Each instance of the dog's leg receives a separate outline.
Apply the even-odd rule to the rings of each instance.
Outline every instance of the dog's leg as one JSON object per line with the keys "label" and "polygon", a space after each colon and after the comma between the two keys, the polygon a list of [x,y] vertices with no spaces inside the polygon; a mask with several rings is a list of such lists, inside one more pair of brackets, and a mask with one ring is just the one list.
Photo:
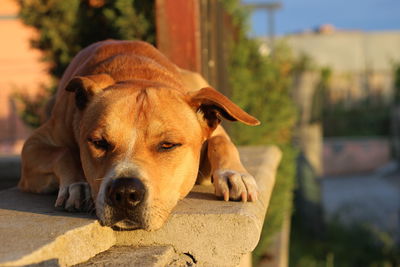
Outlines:
{"label": "dog's leg", "polygon": [[21,179],[18,185],[19,188],[24,191],[38,193],[47,193],[55,191],[59,188],[58,196],[55,205],[57,207],[63,207],[67,210],[71,211],[80,210],[88,210],[91,206],[91,196],[89,187],[85,180],[79,160],[79,153],[65,147],[58,147],[47,143],[45,138],[39,134],[35,134],[27,140],[22,151],[22,166]]}
{"label": "dog's leg", "polygon": [[[248,200],[253,201],[257,201],[257,185],[253,176],[248,173],[241,163],[237,149],[230,139],[228,135],[222,127],[223,126],[218,126],[215,130],[212,135],[207,141],[207,148],[201,152],[208,155],[202,155],[202,160],[197,183],[204,183],[210,173],[213,178],[213,182],[215,189],[216,196],[223,197],[227,202],[229,199],[246,201]],[[182,69],[180,69],[184,84],[189,88],[198,89],[209,86],[205,79],[200,74]]]}
{"label": "dog's leg", "polygon": [[216,195],[223,198],[226,202],[230,199],[234,200],[251,201],[257,201],[258,188],[255,180],[253,176],[249,174],[241,163],[238,151],[223,128],[219,125],[211,137],[208,140],[207,154],[209,162],[211,166],[211,173]]}

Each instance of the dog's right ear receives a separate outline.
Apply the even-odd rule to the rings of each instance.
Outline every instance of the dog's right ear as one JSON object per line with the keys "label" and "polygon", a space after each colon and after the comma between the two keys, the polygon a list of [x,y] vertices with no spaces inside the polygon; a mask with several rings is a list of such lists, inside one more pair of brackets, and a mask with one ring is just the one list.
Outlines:
{"label": "dog's right ear", "polygon": [[222,118],[232,121],[238,121],[248,125],[252,125],[253,126],[261,124],[257,119],[249,114],[243,110],[222,94],[216,90],[210,87],[206,87],[196,91],[192,91],[187,94],[188,98],[188,103],[197,113],[202,115],[204,121],[208,127],[208,134],[215,130],[215,129],[221,121]]}
{"label": "dog's right ear", "polygon": [[107,74],[95,74],[97,75],[81,76],[77,76],[71,79],[65,88],[66,91],[75,93],[76,106],[81,110],[85,109],[86,105],[95,94],[101,91],[109,86],[114,84],[115,82],[112,77]]}

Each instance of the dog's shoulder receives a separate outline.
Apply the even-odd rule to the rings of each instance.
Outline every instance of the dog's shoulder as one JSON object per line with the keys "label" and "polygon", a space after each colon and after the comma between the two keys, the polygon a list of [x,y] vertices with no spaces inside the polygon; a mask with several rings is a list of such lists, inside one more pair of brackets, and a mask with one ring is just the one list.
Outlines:
{"label": "dog's shoulder", "polygon": [[180,68],[178,70],[182,81],[185,87],[189,89],[189,91],[195,91],[205,87],[209,87],[210,86],[206,80],[199,73]]}

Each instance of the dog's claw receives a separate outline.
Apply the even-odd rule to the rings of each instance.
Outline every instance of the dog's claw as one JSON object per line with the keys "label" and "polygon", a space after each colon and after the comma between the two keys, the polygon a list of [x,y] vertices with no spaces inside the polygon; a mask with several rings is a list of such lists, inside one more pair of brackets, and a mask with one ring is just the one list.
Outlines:
{"label": "dog's claw", "polygon": [[242,202],[247,202],[248,196],[247,198],[247,193],[246,192],[242,192],[241,195]]}
{"label": "dog's claw", "polygon": [[224,191],[223,195],[224,201],[229,201],[229,191]]}
{"label": "dog's claw", "polygon": [[218,197],[222,197],[225,201],[232,200],[242,200],[243,202],[252,201],[256,201],[258,193],[258,188],[254,177],[247,173],[241,173],[233,170],[221,169],[223,170],[218,170],[213,173],[213,182],[215,189],[215,193]]}
{"label": "dog's claw", "polygon": [[71,212],[78,211],[87,211],[93,206],[91,196],[89,184],[85,182],[79,182],[77,183],[73,183],[67,186],[60,187],[57,199],[55,205],[56,208],[60,208]]}

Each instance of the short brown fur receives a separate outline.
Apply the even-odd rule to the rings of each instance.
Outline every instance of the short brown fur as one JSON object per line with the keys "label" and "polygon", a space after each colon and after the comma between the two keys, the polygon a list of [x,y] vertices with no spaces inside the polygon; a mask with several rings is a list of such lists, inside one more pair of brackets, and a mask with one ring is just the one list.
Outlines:
{"label": "short brown fur", "polygon": [[[241,122],[251,125],[258,125],[258,121],[208,85],[199,74],[179,69],[150,44],[137,41],[116,41],[111,40],[96,43],[84,49],[74,58],[60,82],[51,115],[45,123],[35,131],[25,143],[22,154],[22,175],[18,187],[24,191],[40,193],[59,190],[56,206],[71,210],[82,210],[90,201],[75,188],[82,187],[91,191],[91,198],[95,203],[97,215],[103,224],[127,229],[126,222],[115,218],[118,211],[106,205],[107,190],[104,185],[125,176],[140,178],[146,189],[146,198],[127,220],[133,220],[135,227],[150,230],[160,228],[177,202],[188,194],[197,178],[201,181],[212,175],[217,196],[227,199],[257,200],[257,187],[253,178],[241,164],[237,150],[219,123],[222,118]],[[162,147],[172,145],[174,149],[168,150]]]}

